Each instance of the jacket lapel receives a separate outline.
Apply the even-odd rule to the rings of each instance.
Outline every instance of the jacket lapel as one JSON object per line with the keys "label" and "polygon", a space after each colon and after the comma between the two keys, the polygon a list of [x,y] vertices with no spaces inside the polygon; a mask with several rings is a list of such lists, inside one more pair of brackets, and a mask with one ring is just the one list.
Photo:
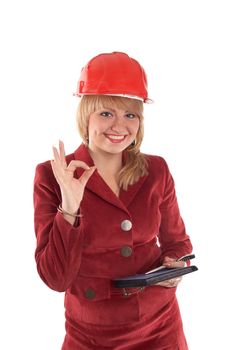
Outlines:
{"label": "jacket lapel", "polygon": [[[119,198],[117,197],[99,174],[97,169],[90,178],[87,183],[86,187],[91,191],[106,201],[119,208],[123,210],[128,212],[127,208],[135,197],[137,193],[143,184],[146,178],[146,176],[140,178],[137,183],[133,184],[134,185],[129,186],[127,192],[121,189]],[[95,166],[86,146],[83,143],[74,153],[75,160],[80,160],[84,162],[89,166]],[[75,176],[79,178],[82,174],[84,170],[81,168],[77,168]]]}
{"label": "jacket lapel", "polygon": [[133,185],[129,185],[127,191],[121,189],[120,193],[120,197],[119,197],[122,202],[123,202],[126,207],[130,207],[129,206],[134,199],[137,194],[143,185],[147,177],[148,176],[143,176],[134,184]]}

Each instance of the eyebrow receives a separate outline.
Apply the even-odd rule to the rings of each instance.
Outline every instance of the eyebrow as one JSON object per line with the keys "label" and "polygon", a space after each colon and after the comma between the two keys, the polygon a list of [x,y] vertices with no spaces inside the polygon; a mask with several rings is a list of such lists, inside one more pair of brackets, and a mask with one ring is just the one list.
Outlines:
{"label": "eyebrow", "polygon": [[103,106],[102,108],[105,109],[107,109],[113,112],[117,111],[113,109],[112,108]]}

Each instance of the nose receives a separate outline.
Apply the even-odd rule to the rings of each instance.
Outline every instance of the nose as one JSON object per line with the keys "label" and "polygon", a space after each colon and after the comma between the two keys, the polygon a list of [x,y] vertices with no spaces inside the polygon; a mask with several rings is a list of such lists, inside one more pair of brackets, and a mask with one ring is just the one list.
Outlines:
{"label": "nose", "polygon": [[115,115],[111,128],[114,131],[120,133],[124,131],[125,129],[125,121],[123,117],[119,115]]}

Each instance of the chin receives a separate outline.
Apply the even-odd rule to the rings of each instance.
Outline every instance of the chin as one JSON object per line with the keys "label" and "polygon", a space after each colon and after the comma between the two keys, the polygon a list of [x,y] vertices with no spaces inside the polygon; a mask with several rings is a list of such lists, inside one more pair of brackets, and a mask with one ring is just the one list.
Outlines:
{"label": "chin", "polygon": [[118,154],[123,152],[125,148],[124,149],[120,148],[122,149],[118,149],[114,148],[116,149],[110,148],[103,150],[107,153],[112,154]]}
{"label": "chin", "polygon": [[100,144],[95,143],[95,145],[93,144],[94,147],[91,147],[93,151],[94,149],[97,151],[106,153],[111,154],[117,154],[121,153],[127,148],[128,148],[133,141],[131,143],[127,142],[128,143],[111,143],[113,144],[99,143]]}

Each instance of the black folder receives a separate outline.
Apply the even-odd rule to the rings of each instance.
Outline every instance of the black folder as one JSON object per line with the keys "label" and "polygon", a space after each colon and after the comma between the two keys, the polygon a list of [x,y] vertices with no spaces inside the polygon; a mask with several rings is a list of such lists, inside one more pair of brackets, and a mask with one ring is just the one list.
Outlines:
{"label": "black folder", "polygon": [[159,282],[167,280],[188,274],[198,270],[197,266],[192,265],[192,266],[185,267],[171,268],[163,268],[157,271],[149,273],[142,274],[138,274],[121,278],[114,279],[113,282],[114,286],[118,288],[136,287],[147,286],[155,284]]}

